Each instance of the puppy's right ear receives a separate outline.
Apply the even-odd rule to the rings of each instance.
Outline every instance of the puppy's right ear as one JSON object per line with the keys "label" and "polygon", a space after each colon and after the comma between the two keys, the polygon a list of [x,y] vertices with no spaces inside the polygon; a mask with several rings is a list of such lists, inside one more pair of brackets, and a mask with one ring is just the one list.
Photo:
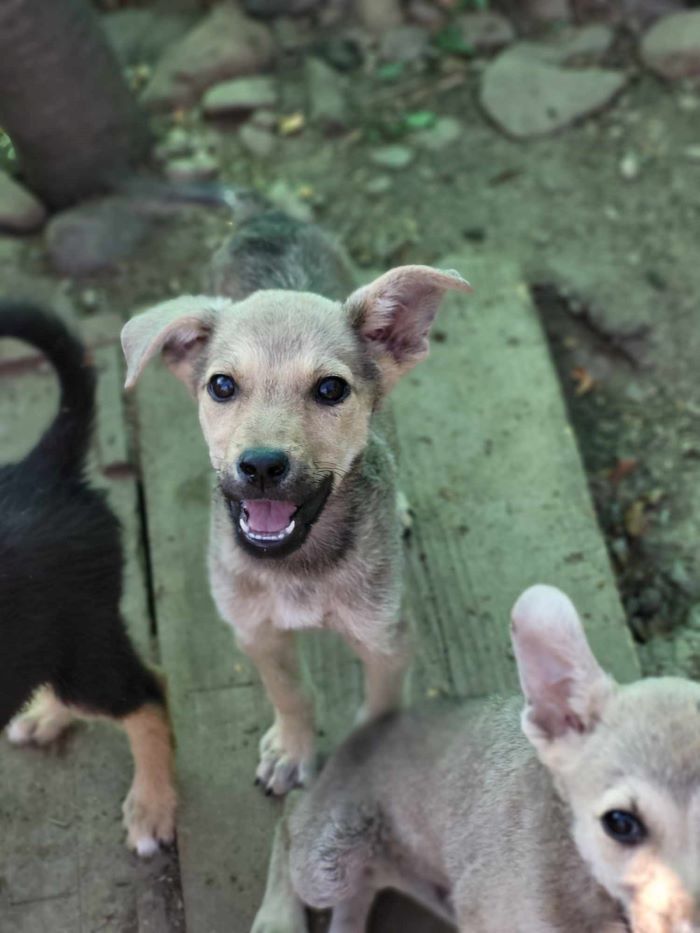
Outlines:
{"label": "puppy's right ear", "polygon": [[156,353],[161,352],[166,363],[176,376],[191,387],[191,378],[194,365],[204,349],[212,333],[218,313],[226,303],[227,299],[203,296],[183,296],[165,302],[137,315],[127,322],[121,331],[121,341],[127,365],[126,389],[133,387],[146,364]]}
{"label": "puppy's right ear", "polygon": [[601,717],[604,707],[614,690],[614,682],[600,667],[589,647],[578,613],[569,598],[561,591],[551,586],[537,585],[525,591],[518,599],[512,611],[511,635],[522,689],[527,703],[522,718],[523,730],[545,764],[555,766],[559,751],[565,754],[593,730]]}

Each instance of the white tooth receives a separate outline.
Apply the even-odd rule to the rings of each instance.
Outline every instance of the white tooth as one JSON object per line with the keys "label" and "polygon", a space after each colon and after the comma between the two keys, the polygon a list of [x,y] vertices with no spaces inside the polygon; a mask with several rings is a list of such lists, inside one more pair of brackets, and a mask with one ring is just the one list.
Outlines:
{"label": "white tooth", "polygon": [[250,532],[249,524],[242,512],[239,518],[239,524],[241,528],[246,534]]}

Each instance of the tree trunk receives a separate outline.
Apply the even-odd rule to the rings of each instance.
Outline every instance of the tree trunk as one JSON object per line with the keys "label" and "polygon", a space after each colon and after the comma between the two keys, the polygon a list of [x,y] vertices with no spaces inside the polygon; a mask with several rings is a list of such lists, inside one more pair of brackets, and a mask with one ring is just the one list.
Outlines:
{"label": "tree trunk", "polygon": [[0,125],[12,139],[26,181],[49,206],[57,209],[104,191],[129,172],[130,167],[148,154],[149,140],[147,125],[124,79],[116,59],[104,35],[97,16],[86,0],[0,0]]}

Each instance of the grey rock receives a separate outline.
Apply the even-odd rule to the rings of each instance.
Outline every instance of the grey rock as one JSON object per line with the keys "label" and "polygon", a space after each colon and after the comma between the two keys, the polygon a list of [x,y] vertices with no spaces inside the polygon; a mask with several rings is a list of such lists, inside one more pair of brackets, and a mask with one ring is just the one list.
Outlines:
{"label": "grey rock", "polygon": [[381,40],[379,52],[380,58],[385,61],[402,62],[408,63],[420,60],[425,57],[429,47],[430,35],[425,29],[417,25],[401,25],[384,33]]}
{"label": "grey rock", "polygon": [[123,65],[153,64],[168,47],[181,39],[194,24],[195,17],[185,14],[145,9],[126,9],[112,12],[102,17],[101,22],[109,41]]}
{"label": "grey rock", "polygon": [[410,20],[431,29],[438,29],[445,21],[445,16],[443,11],[427,0],[410,0],[407,7],[407,15]]}
{"label": "grey rock", "polygon": [[700,74],[700,10],[673,14],[658,21],[643,37],[640,50],[642,60],[649,69],[666,79],[676,79]]}
{"label": "grey rock", "polygon": [[493,52],[513,42],[515,38],[515,31],[508,19],[496,12],[485,11],[479,12],[465,13],[458,17],[456,24],[465,42],[477,52]]}
{"label": "grey rock", "polygon": [[439,151],[456,141],[462,133],[463,129],[462,124],[455,117],[439,117],[433,126],[415,133],[412,138],[417,144],[426,149],[434,151]]}
{"label": "grey rock", "polygon": [[558,33],[548,42],[522,41],[513,46],[511,52],[520,56],[547,64],[563,66],[578,66],[598,63],[611,46],[614,38],[614,32],[610,27],[603,24],[592,24],[587,26],[568,28]]}
{"label": "grey rock", "polygon": [[530,58],[514,47],[500,54],[484,71],[480,91],[480,101],[485,111],[505,132],[514,137],[523,138],[549,133],[603,108],[625,85],[627,78],[625,74],[615,71],[596,68],[569,70]]}
{"label": "grey rock", "polygon": [[225,79],[259,72],[270,64],[274,55],[274,43],[268,27],[243,15],[235,3],[225,0],[179,42],[171,46],[158,62],[142,97],[144,104],[154,110],[160,110],[191,106],[197,101],[205,89]]}
{"label": "grey rock", "polygon": [[33,194],[4,172],[0,171],[0,230],[18,233],[28,233],[39,229],[44,223],[46,219],[46,210]]}
{"label": "grey rock", "polygon": [[570,20],[572,16],[571,4],[570,0],[527,0],[522,4],[525,8],[524,12],[530,18],[542,23],[550,23]]}
{"label": "grey rock", "polygon": [[275,107],[278,101],[278,92],[274,80],[266,76],[254,76],[237,78],[215,85],[206,92],[202,100],[202,105],[204,112],[207,116],[216,117],[249,112],[261,108],[270,108]]}
{"label": "grey rock", "polygon": [[380,147],[373,150],[370,154],[370,160],[375,164],[387,169],[398,170],[405,168],[412,163],[415,157],[415,151],[406,146],[396,144]]}
{"label": "grey rock", "polygon": [[339,130],[347,126],[349,118],[345,79],[322,59],[310,57],[305,60],[305,75],[310,119],[328,130]]}
{"label": "grey rock", "polygon": [[87,203],[55,215],[48,223],[46,229],[46,246],[51,263],[59,274],[75,276],[88,275],[114,267],[119,262],[132,256],[148,234],[151,224],[148,218],[129,200],[116,197],[108,197]]}
{"label": "grey rock", "polygon": [[250,117],[250,122],[256,126],[264,129],[271,130],[275,129],[279,122],[279,114],[271,110],[258,110]]}
{"label": "grey rock", "polygon": [[275,150],[278,144],[277,138],[266,129],[259,127],[252,123],[248,122],[240,129],[239,138],[246,150],[256,157],[265,158],[269,157]]}

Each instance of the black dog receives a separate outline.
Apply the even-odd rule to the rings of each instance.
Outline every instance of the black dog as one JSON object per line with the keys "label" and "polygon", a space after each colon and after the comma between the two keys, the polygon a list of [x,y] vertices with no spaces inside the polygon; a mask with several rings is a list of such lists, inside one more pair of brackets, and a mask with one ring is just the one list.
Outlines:
{"label": "black dog", "polygon": [[172,747],[163,691],[158,679],[141,661],[130,642],[119,609],[122,584],[122,556],[119,525],[101,493],[89,487],[84,475],[94,416],[96,376],[82,345],[57,318],[29,305],[0,300],[0,337],[23,339],[46,355],[59,375],[61,389],[60,408],[50,427],[21,462],[0,469],[0,729],[41,688],[29,711],[13,720],[8,731],[11,742],[44,744],[55,738],[77,715],[103,715],[117,721],[127,732],[135,764],[134,781],[123,808],[129,846],[146,856],[173,839],[175,800],[172,772]]}

